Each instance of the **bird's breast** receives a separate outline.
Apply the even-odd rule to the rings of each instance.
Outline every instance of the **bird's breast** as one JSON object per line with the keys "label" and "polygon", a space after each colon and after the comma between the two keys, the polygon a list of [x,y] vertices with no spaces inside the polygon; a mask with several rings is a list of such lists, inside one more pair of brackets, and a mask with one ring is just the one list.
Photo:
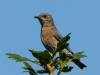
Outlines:
{"label": "bird's breast", "polygon": [[51,29],[53,27],[43,27],[41,30],[41,40],[45,48],[51,52],[53,52],[57,47],[57,41],[55,37],[53,37],[53,33]]}

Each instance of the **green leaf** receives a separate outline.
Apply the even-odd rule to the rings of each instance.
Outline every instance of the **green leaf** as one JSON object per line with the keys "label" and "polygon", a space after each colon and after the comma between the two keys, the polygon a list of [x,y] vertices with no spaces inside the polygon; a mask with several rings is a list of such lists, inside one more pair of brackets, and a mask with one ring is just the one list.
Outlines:
{"label": "green leaf", "polygon": [[24,62],[25,67],[22,68],[27,71],[22,71],[25,72],[29,72],[30,75],[37,75],[34,69],[26,62]]}
{"label": "green leaf", "polygon": [[28,68],[32,69],[32,67],[26,62],[24,62],[25,67]]}
{"label": "green leaf", "polygon": [[6,54],[8,57],[9,58],[10,58],[14,60],[16,60],[16,62],[22,62],[27,61],[31,61],[31,60],[25,57],[21,57],[20,55],[10,53],[6,53]]}
{"label": "green leaf", "polygon": [[74,68],[71,66],[65,66],[64,68],[63,66],[62,72],[69,72]]}
{"label": "green leaf", "polygon": [[36,74],[31,71],[28,73],[31,75],[39,75],[37,74]]}
{"label": "green leaf", "polygon": [[85,52],[78,52],[73,55],[73,59],[77,59],[87,57],[87,56],[83,54]]}
{"label": "green leaf", "polygon": [[54,57],[56,53],[62,50],[68,46],[70,44],[67,43],[65,43],[57,47],[56,51],[53,53],[53,57]]}
{"label": "green leaf", "polygon": [[69,56],[69,57],[65,55],[67,54],[63,53],[62,54],[60,57],[60,60],[58,61],[60,65],[60,67],[59,71],[57,75],[59,75],[62,71],[64,67],[67,63],[72,61],[72,57]]}
{"label": "green leaf", "polygon": [[29,50],[36,59],[40,61],[39,62],[43,65],[50,63],[50,62],[52,59],[52,58],[49,52],[46,50],[42,52],[42,51]]}
{"label": "green leaf", "polygon": [[29,61],[38,65],[40,65],[39,61],[35,60],[33,61],[25,57],[23,57],[17,54],[7,53],[5,54],[9,57],[7,58],[11,58],[12,59],[17,61],[15,62],[22,62]]}
{"label": "green leaf", "polygon": [[41,65],[38,60],[34,60],[33,63],[38,64],[36,65]]}
{"label": "green leaf", "polygon": [[46,73],[50,73],[46,70],[36,70],[36,73],[40,73],[41,74]]}
{"label": "green leaf", "polygon": [[57,46],[59,47],[59,46],[63,44],[61,43],[66,43],[70,38],[70,36],[68,36],[72,33],[70,33],[64,37],[58,42]]}
{"label": "green leaf", "polygon": [[57,47],[57,48],[53,54],[53,58],[54,57],[56,53],[62,50],[68,46],[70,44],[66,43],[70,38],[70,36],[68,36],[72,33],[70,33],[64,37],[58,42]]}

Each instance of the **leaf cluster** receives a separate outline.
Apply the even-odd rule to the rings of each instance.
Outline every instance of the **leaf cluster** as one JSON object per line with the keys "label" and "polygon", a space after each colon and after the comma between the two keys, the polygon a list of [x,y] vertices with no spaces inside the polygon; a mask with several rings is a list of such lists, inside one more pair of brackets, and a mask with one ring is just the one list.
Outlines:
{"label": "leaf cluster", "polygon": [[[69,44],[67,43],[70,38],[70,36],[68,36],[72,33],[70,33],[63,38],[62,39],[62,40],[58,42],[57,47],[57,48],[53,54],[51,54],[47,51],[49,50],[41,51],[33,50],[29,50],[30,53],[31,51],[32,56],[37,60],[32,60],[26,57],[23,57],[17,54],[7,53],[5,54],[9,57],[7,58],[10,58],[16,61],[17,62],[23,62],[24,66],[25,67],[21,67],[25,70],[22,72],[29,72],[30,75],[36,75],[40,74],[49,73],[49,75],[53,75],[53,72],[56,70],[58,70],[58,74],[56,75],[60,75],[61,72],[69,72],[74,68],[71,66],[66,65],[74,59],[77,59],[86,57],[87,56],[82,53],[84,52],[80,52],[73,54],[75,55],[66,56],[65,52],[64,54],[63,52],[60,57],[55,61],[53,60],[56,53],[66,48]],[[33,67],[27,62],[30,62],[38,65],[42,67],[44,68],[41,70],[35,70],[35,68],[31,68]]]}

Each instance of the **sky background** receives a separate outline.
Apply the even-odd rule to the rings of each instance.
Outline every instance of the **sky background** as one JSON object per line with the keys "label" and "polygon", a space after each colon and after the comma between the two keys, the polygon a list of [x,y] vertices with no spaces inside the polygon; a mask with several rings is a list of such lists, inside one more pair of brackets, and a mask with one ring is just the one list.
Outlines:
{"label": "sky background", "polygon": [[[64,36],[71,32],[71,38],[69,41],[70,46],[72,51],[74,52],[78,52],[82,51],[86,52],[83,54],[87,55],[87,58],[84,58],[80,60],[85,63],[88,66],[82,70],[80,70],[75,64],[71,63],[69,63],[70,65],[74,67],[74,68],[71,72],[67,73],[61,73],[61,75],[66,75],[64,74],[71,75],[95,75],[99,75],[100,73],[100,48],[100,0],[55,0],[47,0],[49,1],[43,0],[0,0],[0,75],[30,75],[27,73],[22,73],[23,69],[20,67],[24,66],[23,63],[17,63],[13,60],[7,58],[6,53],[15,53],[29,58],[33,60],[34,59],[28,49],[41,50],[45,50],[45,49],[42,44],[40,38],[40,31],[41,27],[39,21],[33,17],[42,13],[48,13],[52,15],[54,19],[55,23],[56,26],[62,35]],[[30,64],[34,66],[32,67],[37,70],[42,68],[36,65],[32,64]],[[55,73],[55,75],[57,74],[57,70]],[[45,74],[43,75],[47,75],[49,74]]]}

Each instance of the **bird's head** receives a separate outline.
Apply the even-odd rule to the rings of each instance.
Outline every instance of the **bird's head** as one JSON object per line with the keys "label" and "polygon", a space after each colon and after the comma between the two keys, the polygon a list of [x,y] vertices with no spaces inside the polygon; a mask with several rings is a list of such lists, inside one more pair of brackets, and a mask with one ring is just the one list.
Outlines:
{"label": "bird's head", "polygon": [[46,13],[43,13],[39,15],[34,17],[35,18],[37,18],[41,24],[42,26],[43,27],[47,27],[55,25],[54,24],[54,23],[53,19],[51,15]]}

